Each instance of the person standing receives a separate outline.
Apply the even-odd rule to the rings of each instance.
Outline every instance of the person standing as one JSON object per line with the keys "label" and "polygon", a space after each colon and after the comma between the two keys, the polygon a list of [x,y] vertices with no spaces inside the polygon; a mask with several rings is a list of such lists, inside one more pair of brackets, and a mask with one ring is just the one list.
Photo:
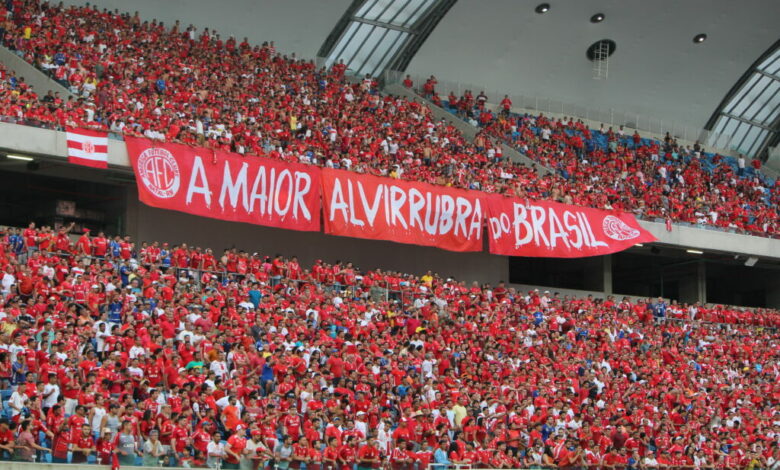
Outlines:
{"label": "person standing", "polygon": [[21,423],[14,446],[14,456],[13,460],[27,462],[35,462],[36,451],[50,452],[50,449],[38,445],[32,433],[30,420],[26,420]]}
{"label": "person standing", "polygon": [[132,425],[131,421],[123,421],[116,441],[116,453],[121,466],[136,466],[136,457],[138,454],[138,443],[135,434],[132,429]]}
{"label": "person standing", "polygon": [[279,469],[285,470],[289,467],[292,460],[293,447],[292,446],[292,440],[289,436],[285,436],[283,440],[278,443],[274,451],[274,454],[276,462],[276,468]]}
{"label": "person standing", "polygon": [[216,468],[221,466],[221,462],[225,457],[226,453],[225,452],[224,445],[221,441],[221,437],[220,433],[216,432],[212,434],[212,438],[207,447],[207,466],[210,468]]}
{"label": "person standing", "polygon": [[159,439],[159,431],[156,429],[152,429],[149,434],[149,439],[144,443],[143,450],[143,456],[142,458],[143,466],[152,467],[159,466],[159,461],[165,454],[162,444]]}
{"label": "person standing", "polygon": [[363,446],[359,449],[357,454],[358,470],[370,470],[380,468],[380,453],[377,446],[377,442],[375,438],[370,438],[367,444]]}

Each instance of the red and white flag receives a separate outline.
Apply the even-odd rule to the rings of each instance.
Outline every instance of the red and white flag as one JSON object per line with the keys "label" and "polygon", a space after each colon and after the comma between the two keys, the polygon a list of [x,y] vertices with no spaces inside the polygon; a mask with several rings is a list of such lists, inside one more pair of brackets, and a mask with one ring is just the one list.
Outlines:
{"label": "red and white flag", "polygon": [[108,167],[108,140],[107,133],[84,129],[72,128],[68,127],[66,132],[67,136],[68,158],[69,163],[104,169]]}

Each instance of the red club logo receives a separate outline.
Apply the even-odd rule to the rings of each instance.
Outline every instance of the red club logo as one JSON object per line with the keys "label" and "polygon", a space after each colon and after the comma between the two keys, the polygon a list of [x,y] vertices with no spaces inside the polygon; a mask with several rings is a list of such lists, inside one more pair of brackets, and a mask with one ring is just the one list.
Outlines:
{"label": "red club logo", "polygon": [[86,154],[91,154],[95,153],[95,147],[91,140],[87,140],[82,143],[82,151]]}
{"label": "red club logo", "polygon": [[161,148],[149,148],[141,153],[138,158],[137,167],[138,175],[146,188],[154,195],[159,198],[164,199],[174,197],[177,193],[180,187],[180,170],[177,162],[173,155],[168,150]]}

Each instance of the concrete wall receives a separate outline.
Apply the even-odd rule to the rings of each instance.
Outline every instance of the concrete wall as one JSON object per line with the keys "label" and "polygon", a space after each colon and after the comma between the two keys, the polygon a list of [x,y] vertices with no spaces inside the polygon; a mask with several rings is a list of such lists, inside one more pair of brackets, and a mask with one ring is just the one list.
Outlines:
{"label": "concrete wall", "polygon": [[162,240],[174,243],[186,242],[191,245],[213,248],[215,251],[233,247],[272,256],[278,252],[287,256],[297,255],[305,267],[311,265],[315,259],[351,261],[357,266],[366,270],[378,268],[421,275],[430,269],[442,275],[467,280],[493,283],[508,277],[508,258],[489,254],[485,252],[465,253],[454,253],[435,248],[326,235],[322,233],[293,231],[217,220],[209,220],[188,214],[149,207],[139,202],[135,187],[128,190],[127,200],[128,232],[136,241],[153,240]]}
{"label": "concrete wall", "polygon": [[640,224],[657,238],[660,244],[691,248],[706,251],[710,251],[757,256],[763,258],[780,259],[780,240],[726,232],[714,230],[703,229],[674,224],[671,231],[667,231],[665,223],[651,222],[640,220]]}
{"label": "concrete wall", "polygon": [[[28,126],[0,122],[0,149],[15,153],[26,155],[57,158],[64,159],[67,155],[67,144],[66,133]],[[131,172],[129,159],[125,142],[109,138],[109,153],[108,157],[109,165],[122,168]]]}
{"label": "concrete wall", "polygon": [[130,2],[120,0],[65,0],[65,4],[82,6],[87,3],[112,10],[117,9],[121,12],[139,12],[143,20],[157,19],[171,26],[177,19],[185,27],[191,24],[202,30],[205,26],[215,30],[226,40],[232,34],[239,42],[246,36],[253,45],[267,41],[273,41],[280,52],[287,54],[294,53],[301,57],[313,59],[322,44],[351,1],[347,0],[295,0],[291,1],[275,0],[231,0],[219,2],[204,0],[136,0]]}
{"label": "concrete wall", "polygon": [[[423,76],[433,74],[442,79],[482,85],[484,91],[553,99],[593,108],[619,110],[702,128],[721,100],[750,65],[777,40],[777,19],[780,15],[780,2],[772,0],[746,0],[738,2],[703,0],[676,1],[672,0],[587,0],[552,2],[547,14],[537,15],[533,10],[540,2],[519,2],[515,0],[462,0],[457,2],[437,26],[408,67],[410,73]],[[618,46],[609,61],[608,79],[594,80],[591,62],[586,57],[586,48],[602,39],[613,39]],[[709,34],[706,42],[694,45],[692,38],[699,33]],[[593,24],[588,19],[596,13],[603,13],[606,17],[602,23]]]}
{"label": "concrete wall", "polygon": [[59,92],[63,100],[72,94],[67,89],[46,75],[5,47],[0,47],[0,62],[8,69],[16,72],[17,77],[24,77],[26,83],[32,86],[34,91],[40,96],[44,96],[49,91]]}

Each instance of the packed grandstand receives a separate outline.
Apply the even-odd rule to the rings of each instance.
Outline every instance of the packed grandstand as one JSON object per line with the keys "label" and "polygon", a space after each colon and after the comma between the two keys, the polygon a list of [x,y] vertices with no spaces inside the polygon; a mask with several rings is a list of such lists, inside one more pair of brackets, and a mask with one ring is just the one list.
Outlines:
{"label": "packed grandstand", "polygon": [[378,270],[357,272],[348,261],[301,266],[296,259],[234,250],[215,253],[210,249],[154,242],[135,246],[130,238],[83,235],[71,243],[66,229],[30,226],[5,232],[2,247],[4,309],[0,369],[4,387],[2,446],[6,457],[40,453],[42,461],[111,463],[112,452],[123,465],[216,466],[256,466],[271,461],[309,468],[363,467],[426,468],[441,451],[449,462],[479,467],[664,465],[730,468],[778,458],[779,345],[780,311],[668,304],[661,299],[576,298],[551,293],[469,283],[428,273],[420,277]]}
{"label": "packed grandstand", "polygon": [[[1,114],[19,122],[62,129],[68,126],[90,128],[291,161],[535,199],[550,199],[582,205],[630,211],[646,219],[670,220],[766,236],[777,234],[780,185],[743,162],[705,152],[699,145],[684,147],[671,138],[661,142],[616,130],[590,130],[581,123],[533,116],[478,114],[475,121],[486,128],[473,144],[448,123],[434,119],[427,105],[377,92],[375,80],[368,78],[357,83],[345,79],[346,65],[338,63],[328,70],[318,69],[312,61],[281,55],[270,42],[259,46],[220,37],[216,32],[141,20],[139,16],[109,12],[92,7],[63,7],[31,0],[14,3],[16,10],[5,34],[4,44],[72,91],[74,96],[39,96],[14,75],[4,71]],[[543,176],[532,168],[503,159],[500,142],[510,143],[541,164],[556,169],[554,174]],[[448,106],[464,114],[484,106],[485,100],[470,95],[449,98]],[[431,79],[420,85],[424,94],[441,103]]]}
{"label": "packed grandstand", "polygon": [[[423,470],[429,468],[778,468],[780,461],[780,311],[643,298],[572,296],[536,289],[521,291],[501,281],[486,285],[429,271],[423,275],[356,267],[348,260],[332,260],[326,252],[311,266],[303,266],[293,254],[199,247],[155,241],[137,242],[127,235],[30,225],[4,228],[0,237],[0,397],[0,459],[32,462],[167,467]],[[439,98],[434,81],[403,84],[482,128],[473,143],[421,102],[381,94],[374,79],[349,80],[343,64],[320,69],[310,61],[281,55],[271,43],[253,45],[216,34],[88,7],[63,7],[31,0],[15,0],[0,7],[4,45],[66,87],[74,96],[38,95],[15,73],[0,66],[0,111],[3,121],[52,129],[83,128],[188,145],[400,179],[632,213],[640,217],[773,237],[780,233],[778,185],[755,164],[680,145],[670,136],[662,142],[614,129],[590,129],[581,122],[515,113],[508,101],[491,110],[479,96]],[[546,174],[503,158],[501,144],[510,145],[554,173]]]}

